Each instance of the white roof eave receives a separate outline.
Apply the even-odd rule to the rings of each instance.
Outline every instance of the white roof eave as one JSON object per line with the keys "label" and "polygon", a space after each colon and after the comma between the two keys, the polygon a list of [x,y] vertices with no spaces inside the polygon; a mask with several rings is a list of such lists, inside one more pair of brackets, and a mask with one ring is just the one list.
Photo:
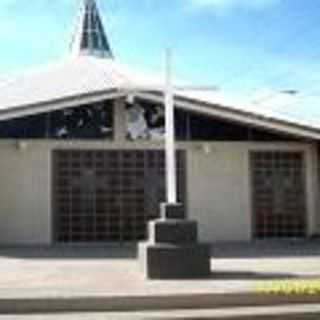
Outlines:
{"label": "white roof eave", "polygon": [[85,94],[76,96],[66,97],[50,101],[42,101],[32,104],[20,106],[13,106],[8,108],[4,108],[0,110],[0,120],[7,120],[20,117],[31,115],[74,107],[101,101],[102,100],[108,100],[113,99],[124,96],[124,94],[115,88],[114,89],[104,90],[104,91]]}

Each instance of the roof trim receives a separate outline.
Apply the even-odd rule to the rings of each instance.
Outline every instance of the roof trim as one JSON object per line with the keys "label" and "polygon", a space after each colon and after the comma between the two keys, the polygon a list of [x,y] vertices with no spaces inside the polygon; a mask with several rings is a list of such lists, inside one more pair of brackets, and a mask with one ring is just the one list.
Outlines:
{"label": "roof trim", "polygon": [[102,100],[108,100],[116,98],[126,96],[115,89],[111,89],[109,90],[98,91],[92,93],[75,96],[66,97],[48,102],[47,101],[35,103],[36,104],[25,105],[21,107],[13,107],[9,109],[5,110],[0,110],[0,120],[7,120],[20,117],[36,114],[40,113],[53,111],[62,109],[74,107],[79,105],[83,105],[91,103],[98,102]]}

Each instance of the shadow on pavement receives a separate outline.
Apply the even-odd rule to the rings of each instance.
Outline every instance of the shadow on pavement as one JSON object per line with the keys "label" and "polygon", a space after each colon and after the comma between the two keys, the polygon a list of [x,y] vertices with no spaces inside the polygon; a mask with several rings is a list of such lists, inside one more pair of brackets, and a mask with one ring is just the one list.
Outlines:
{"label": "shadow on pavement", "polygon": [[320,239],[315,239],[313,240],[276,240],[256,241],[248,243],[241,243],[237,242],[231,243],[217,243],[212,245],[212,258],[233,259],[239,258],[241,259],[273,258],[308,257],[316,258],[320,256]]}
{"label": "shadow on pavement", "polygon": [[[306,279],[306,276],[300,276],[296,274],[288,273],[265,272],[258,272],[240,271],[236,271],[232,270],[234,271],[222,271],[212,272],[211,277],[212,280],[282,280],[297,279],[301,278]],[[311,275],[310,278],[312,278]]]}
{"label": "shadow on pavement", "polygon": [[38,247],[20,247],[0,248],[0,257],[10,258],[33,259],[102,259],[137,259],[137,246],[132,244],[128,245],[106,245],[104,246],[100,245],[66,246]]}

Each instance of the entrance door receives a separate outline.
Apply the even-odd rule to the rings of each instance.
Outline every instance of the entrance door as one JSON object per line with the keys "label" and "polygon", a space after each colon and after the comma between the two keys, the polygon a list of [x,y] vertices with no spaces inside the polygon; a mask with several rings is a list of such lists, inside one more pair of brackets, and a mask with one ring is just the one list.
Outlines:
{"label": "entrance door", "polygon": [[[137,151],[100,151],[61,150],[53,152],[53,205],[55,241],[65,243],[112,242],[140,241],[146,239],[147,221],[159,217],[159,203],[165,200],[164,165],[164,152],[155,150]],[[185,158],[183,152],[178,152],[177,162],[179,199],[184,200]]]}
{"label": "entrance door", "polygon": [[255,238],[281,238],[306,237],[306,201],[304,156],[302,152],[255,152],[251,154],[253,210],[254,234]]}

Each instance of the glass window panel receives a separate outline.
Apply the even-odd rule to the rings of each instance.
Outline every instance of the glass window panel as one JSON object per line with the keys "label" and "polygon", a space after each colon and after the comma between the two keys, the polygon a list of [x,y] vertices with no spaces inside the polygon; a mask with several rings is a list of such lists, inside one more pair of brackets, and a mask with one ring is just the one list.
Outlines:
{"label": "glass window panel", "polygon": [[[65,150],[53,152],[54,180],[53,192],[56,242],[78,242],[139,241],[146,238],[147,222],[159,216],[159,204],[165,199],[165,185],[163,153],[155,150],[142,151],[106,151],[100,150],[94,151]],[[178,179],[179,201],[184,202],[185,196],[185,173],[185,157],[184,152],[180,151],[176,154],[179,160],[177,164],[180,173]],[[116,158],[119,160],[116,162],[117,170],[108,171],[108,161],[104,162],[105,170],[101,171],[100,159]],[[159,159],[158,164],[161,168],[149,168],[146,163],[141,174],[141,167],[136,164],[142,161],[147,162],[149,158]],[[80,174],[74,175],[74,172],[79,172],[79,166],[74,170],[73,165],[74,153],[81,159]],[[130,174],[121,168],[124,164],[123,159],[130,162]],[[69,167],[61,166],[61,159],[71,162]],[[90,170],[85,167],[87,159],[92,159]],[[116,183],[109,184],[105,182],[110,180],[110,176],[117,179]],[[63,179],[64,184],[60,184]],[[69,187],[65,188],[66,183]]]}
{"label": "glass window panel", "polygon": [[[255,152],[251,154],[252,171],[253,175],[252,179],[253,187],[252,202],[253,200],[254,228],[255,236],[259,238],[274,237],[300,237],[305,235],[306,231],[306,207],[304,158],[302,152],[282,152],[277,151],[273,152]],[[290,173],[293,166],[297,169],[297,175],[294,179]]]}
{"label": "glass window panel", "polygon": [[0,121],[0,138],[35,139],[43,139],[47,138],[52,139],[101,139],[112,138],[113,134],[113,106],[112,102],[102,102],[97,104],[80,106],[72,108],[29,116],[5,121]]}

